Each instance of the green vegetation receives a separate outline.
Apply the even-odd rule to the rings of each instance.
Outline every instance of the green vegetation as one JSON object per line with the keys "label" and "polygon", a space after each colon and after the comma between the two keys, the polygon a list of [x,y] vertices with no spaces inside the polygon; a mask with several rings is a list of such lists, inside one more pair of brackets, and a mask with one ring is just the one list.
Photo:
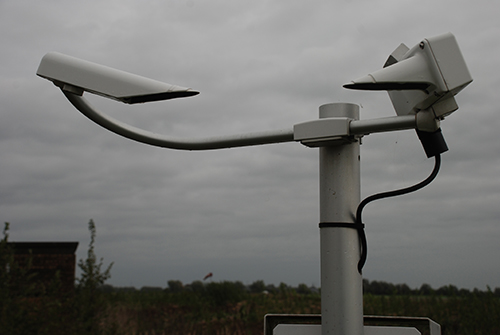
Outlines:
{"label": "green vegetation", "polygon": [[[108,314],[118,326],[117,333],[122,334],[262,334],[264,315],[269,313],[300,314],[321,314],[320,292],[303,284],[293,288],[283,283],[276,287],[272,285],[265,285],[263,281],[257,281],[246,287],[240,282],[223,282],[203,284],[200,280],[183,286],[180,281],[168,281],[168,288],[144,288],[139,290],[132,288],[125,289],[105,286],[109,301]],[[390,288],[387,292],[373,292],[364,294],[364,315],[409,316],[429,317],[441,325],[443,334],[500,334],[500,290],[474,291],[449,289],[449,286],[434,290],[428,284],[417,290],[405,290],[405,295],[392,288],[400,286],[382,282],[370,282],[365,280],[365,284]],[[122,324],[116,320],[123,320]]]}
{"label": "green vegetation", "polygon": [[111,276],[110,273],[113,263],[112,262],[102,274],[101,269],[103,262],[102,257],[98,263],[94,250],[94,246],[96,234],[96,228],[93,220],[89,220],[89,229],[91,236],[86,260],[79,260],[78,265],[81,271],[81,277],[76,280],[75,301],[77,309],[77,317],[80,333],[87,334],[98,334],[100,329],[100,323],[103,310],[106,305],[106,298],[100,289]]}
{"label": "green vegetation", "polygon": [[96,231],[94,222],[90,219],[89,230],[91,234],[91,241],[89,245],[88,258],[80,261],[78,265],[82,271],[82,275],[77,281],[76,290],[63,290],[58,272],[50,283],[44,283],[37,279],[37,274],[31,267],[31,260],[20,264],[15,261],[14,252],[8,244],[8,236],[9,224],[5,223],[3,237],[0,241],[0,335],[35,334],[46,335],[63,334],[113,334],[114,325],[109,323],[103,324],[103,319],[108,308],[108,298],[101,289],[104,283],[110,276],[111,265],[101,274],[102,258],[98,264],[94,251],[94,247]]}
{"label": "green vegetation", "polygon": [[[119,288],[104,284],[109,278],[112,264],[102,271],[103,260],[98,261],[94,251],[96,231],[94,222],[90,220],[89,227],[91,237],[87,259],[78,261],[82,274],[77,279],[74,292],[64,293],[59,290],[57,277],[47,288],[36,284],[36,275],[28,271],[29,265],[20,266],[14,262],[13,254],[8,245],[8,223],[4,230],[4,237],[0,242],[0,334],[114,334],[137,335],[170,334],[263,334],[263,316],[270,313],[287,314],[321,314],[320,291],[303,283],[294,288],[283,283],[277,286],[259,280],[249,285],[238,282],[209,282],[195,281],[190,284],[184,284],[178,280],[169,280],[165,287]],[[443,334],[500,334],[500,289],[481,291],[476,289],[470,291],[450,285],[435,289],[426,283],[416,290],[404,284],[395,284],[364,279],[364,315],[411,316],[429,317],[441,325]]]}

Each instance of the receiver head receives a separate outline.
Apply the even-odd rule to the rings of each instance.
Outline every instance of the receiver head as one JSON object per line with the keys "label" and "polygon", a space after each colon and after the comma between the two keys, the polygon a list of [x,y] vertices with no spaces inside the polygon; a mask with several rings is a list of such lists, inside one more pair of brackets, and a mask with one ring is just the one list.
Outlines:
{"label": "receiver head", "polygon": [[130,104],[193,96],[199,93],[190,89],[161,82],[115,69],[54,52],[44,55],[37,71],[37,75],[52,81],[57,86],[64,90],[81,95],[85,91]]}

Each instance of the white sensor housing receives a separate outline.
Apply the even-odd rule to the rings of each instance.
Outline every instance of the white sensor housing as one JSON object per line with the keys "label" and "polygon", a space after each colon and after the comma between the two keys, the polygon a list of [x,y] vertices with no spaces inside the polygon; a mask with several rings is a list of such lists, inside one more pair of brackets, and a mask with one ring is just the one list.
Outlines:
{"label": "white sensor housing", "polygon": [[402,44],[392,53],[382,69],[343,86],[347,88],[366,90],[388,90],[397,115],[406,115],[432,108],[436,118],[440,119],[458,109],[454,96],[470,83],[472,79],[461,52],[454,36],[450,32],[434,37],[425,39],[411,49]]}
{"label": "white sensor housing", "polygon": [[37,71],[37,75],[52,81],[62,89],[74,93],[81,95],[85,91],[130,104],[193,96],[199,93],[188,88],[172,85],[97,64],[55,52],[44,55]]}

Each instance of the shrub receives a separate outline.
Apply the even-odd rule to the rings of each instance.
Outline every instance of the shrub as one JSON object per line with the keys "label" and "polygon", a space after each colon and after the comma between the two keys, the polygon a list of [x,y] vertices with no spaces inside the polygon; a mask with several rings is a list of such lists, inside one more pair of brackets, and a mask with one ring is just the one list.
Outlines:
{"label": "shrub", "polygon": [[90,242],[86,260],[79,259],[78,266],[81,270],[81,277],[77,279],[76,290],[76,307],[80,321],[79,325],[80,327],[79,331],[83,334],[98,334],[101,330],[99,327],[99,318],[105,309],[106,305],[103,293],[100,289],[104,284],[106,280],[111,277],[110,271],[113,263],[108,266],[104,272],[100,272],[103,264],[103,258],[98,262],[95,254],[94,247],[96,235],[96,228],[93,219],[89,220]]}

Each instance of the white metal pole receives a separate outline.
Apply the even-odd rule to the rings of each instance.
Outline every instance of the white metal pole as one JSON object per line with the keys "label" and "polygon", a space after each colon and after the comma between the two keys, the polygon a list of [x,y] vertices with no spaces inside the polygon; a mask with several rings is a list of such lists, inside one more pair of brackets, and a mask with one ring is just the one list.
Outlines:
{"label": "white metal pole", "polygon": [[[354,225],[356,209],[360,201],[360,148],[359,139],[351,142],[344,142],[334,145],[320,147],[320,210],[321,288],[322,335],[363,335],[363,311],[362,278],[356,267],[360,258],[360,246],[357,230],[349,227],[350,223]],[[359,117],[359,105],[344,103],[337,103],[320,106],[320,118],[337,117],[347,117],[357,121]]]}

